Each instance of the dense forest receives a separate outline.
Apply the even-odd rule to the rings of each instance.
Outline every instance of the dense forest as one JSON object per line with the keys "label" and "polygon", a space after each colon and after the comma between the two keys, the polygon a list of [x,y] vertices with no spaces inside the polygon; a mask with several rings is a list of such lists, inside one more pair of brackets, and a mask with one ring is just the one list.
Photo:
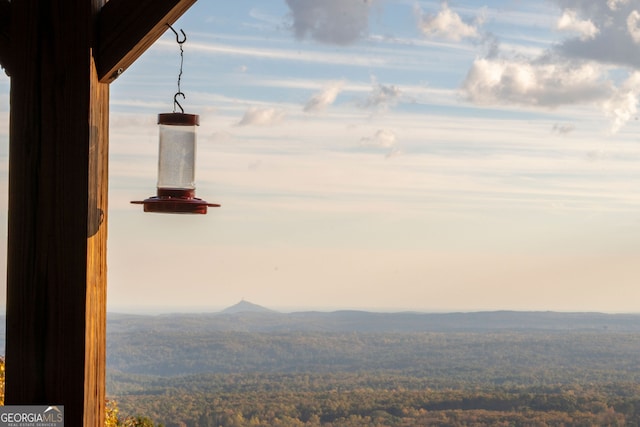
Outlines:
{"label": "dense forest", "polygon": [[581,322],[575,317],[564,318],[553,313],[541,316],[546,319],[554,317],[560,321],[542,324],[534,321],[503,323],[502,314],[487,317],[495,322],[489,326],[467,320],[447,324],[432,322],[422,332],[413,318],[388,318],[385,332],[376,332],[354,313],[342,314],[341,320],[302,319],[300,328],[293,327],[293,322],[273,315],[223,317],[224,326],[192,317],[184,323],[173,318],[140,319],[146,327],[123,323],[112,329],[108,345],[108,392],[126,416],[144,415],[167,427],[232,426],[635,426],[640,425],[640,317],[618,318],[584,317],[597,322]]}
{"label": "dense forest", "polygon": [[[144,411],[149,417],[169,426],[482,426],[618,426],[637,425],[640,421],[640,390],[637,385],[625,383],[611,384],[594,384],[587,387],[572,385],[540,387],[490,387],[472,383],[453,388],[434,389],[427,387],[420,389],[406,389],[399,385],[406,379],[401,376],[382,379],[375,374],[336,376],[293,374],[284,378],[280,375],[226,375],[201,378],[180,378],[160,389],[130,394],[120,401],[123,411]],[[225,385],[226,392],[208,391],[195,385],[206,381]],[[380,387],[381,382],[387,382],[389,387]]]}
{"label": "dense forest", "polygon": [[445,379],[450,383],[457,381],[485,381],[496,384],[511,384],[534,385],[554,383],[572,377],[582,381],[621,380],[640,381],[640,335],[636,333],[583,332],[516,332],[474,333],[465,332],[439,333],[261,333],[227,332],[196,333],[155,331],[150,333],[133,333],[110,341],[108,348],[109,368],[123,373],[164,376],[188,375],[201,373],[308,372],[321,373],[371,371],[399,371],[409,375],[427,376],[433,379]]}
{"label": "dense forest", "polygon": [[334,315],[322,313],[283,315],[277,313],[259,314],[160,316],[117,316],[109,322],[107,377],[107,427],[194,427],[293,426],[298,427],[405,426],[640,426],[640,316],[542,313],[494,313],[423,316],[410,314],[390,315],[348,312]]}

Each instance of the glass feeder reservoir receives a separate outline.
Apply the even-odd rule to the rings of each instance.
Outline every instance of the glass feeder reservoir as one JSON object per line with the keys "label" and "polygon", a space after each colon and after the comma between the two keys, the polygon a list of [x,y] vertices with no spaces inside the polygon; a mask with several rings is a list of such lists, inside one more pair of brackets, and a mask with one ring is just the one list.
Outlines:
{"label": "glass feeder reservoir", "polygon": [[199,116],[194,114],[176,113],[158,114],[159,134],[159,150],[157,195],[142,201],[131,201],[135,204],[144,204],[144,212],[198,214],[207,214],[207,207],[219,207],[219,204],[213,204],[195,197],[196,128],[199,124]]}

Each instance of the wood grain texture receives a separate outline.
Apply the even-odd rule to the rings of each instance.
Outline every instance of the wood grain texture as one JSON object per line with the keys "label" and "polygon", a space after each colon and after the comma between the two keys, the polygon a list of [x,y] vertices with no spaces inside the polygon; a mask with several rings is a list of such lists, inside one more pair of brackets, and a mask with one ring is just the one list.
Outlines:
{"label": "wood grain texture", "polygon": [[[91,57],[95,38],[95,18],[101,4],[95,0],[12,0],[12,15],[9,204],[7,279],[6,404],[59,404],[65,406],[66,426],[104,426],[104,406],[106,258],[108,85],[98,82],[97,72]],[[97,221],[99,209],[103,221]]]}
{"label": "wood grain texture", "polygon": [[[105,407],[106,352],[107,252],[108,173],[109,125],[109,86],[98,82],[95,64],[92,60],[91,87],[91,107],[89,117],[90,128],[89,149],[87,215],[87,240],[86,263],[87,267],[86,290],[86,308],[85,381],[84,426],[104,426]],[[98,408],[98,413],[91,409]]]}
{"label": "wood grain texture", "polygon": [[172,24],[197,1],[195,0],[110,0],[102,9],[99,15],[98,34],[99,45],[97,57],[98,74],[100,82],[111,82],[125,70],[141,55],[168,29],[167,24]]}
{"label": "wood grain texture", "polygon": [[66,426],[104,426],[106,343],[106,252],[107,230],[109,88],[107,82],[113,79],[113,70],[127,67],[167,29],[166,24],[174,22],[197,0],[92,0],[0,0],[0,60],[9,64],[11,73],[7,287],[6,372],[5,404],[64,404]]}

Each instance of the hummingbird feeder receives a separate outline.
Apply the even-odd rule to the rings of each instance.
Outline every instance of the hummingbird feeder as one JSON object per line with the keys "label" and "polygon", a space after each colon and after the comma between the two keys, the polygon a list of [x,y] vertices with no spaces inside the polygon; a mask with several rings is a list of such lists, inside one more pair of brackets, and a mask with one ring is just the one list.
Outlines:
{"label": "hummingbird feeder", "polygon": [[[145,212],[188,214],[207,214],[207,207],[219,207],[220,205],[207,202],[195,197],[196,126],[199,126],[199,116],[195,114],[186,114],[177,99],[178,96],[185,97],[180,88],[183,54],[182,44],[186,41],[186,37],[182,29],[183,40],[179,39],[177,32],[170,25],[169,27],[176,35],[176,40],[180,46],[181,56],[180,72],[178,78],[178,91],[174,97],[174,113],[162,113],[158,115],[159,135],[159,150],[157,195],[141,201],[132,201],[133,204],[142,204]],[[180,112],[176,112],[176,108],[180,108]]]}

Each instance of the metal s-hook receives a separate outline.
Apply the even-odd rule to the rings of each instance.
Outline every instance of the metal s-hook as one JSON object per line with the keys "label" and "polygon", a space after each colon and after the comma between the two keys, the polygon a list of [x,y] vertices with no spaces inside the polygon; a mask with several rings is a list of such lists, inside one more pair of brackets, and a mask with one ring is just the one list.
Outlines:
{"label": "metal s-hook", "polygon": [[180,67],[177,82],[177,91],[174,97],[174,107],[173,112],[176,113],[176,106],[184,115],[184,109],[178,100],[178,96],[180,96],[184,99],[186,99],[185,94],[181,90],[181,79],[183,71],[184,52],[182,45],[186,42],[187,38],[185,33],[181,28],[180,31],[182,34],[183,38],[181,41],[179,35],[173,27],[168,23],[165,25],[167,25],[176,36],[176,41],[179,46],[180,50]]}
{"label": "metal s-hook", "polygon": [[183,39],[182,41],[180,40],[179,35],[176,31],[171,25],[167,23],[166,25],[170,28],[175,35],[176,37],[176,42],[180,45],[181,45],[186,42],[187,38],[186,35],[182,29],[180,29],[181,34],[182,32]]}
{"label": "metal s-hook", "polygon": [[183,108],[177,99],[178,96],[182,96],[183,99],[187,99],[186,98],[185,94],[181,92],[177,92],[174,96],[174,114],[176,111],[176,106],[180,109],[182,114],[184,114],[184,110]]}

